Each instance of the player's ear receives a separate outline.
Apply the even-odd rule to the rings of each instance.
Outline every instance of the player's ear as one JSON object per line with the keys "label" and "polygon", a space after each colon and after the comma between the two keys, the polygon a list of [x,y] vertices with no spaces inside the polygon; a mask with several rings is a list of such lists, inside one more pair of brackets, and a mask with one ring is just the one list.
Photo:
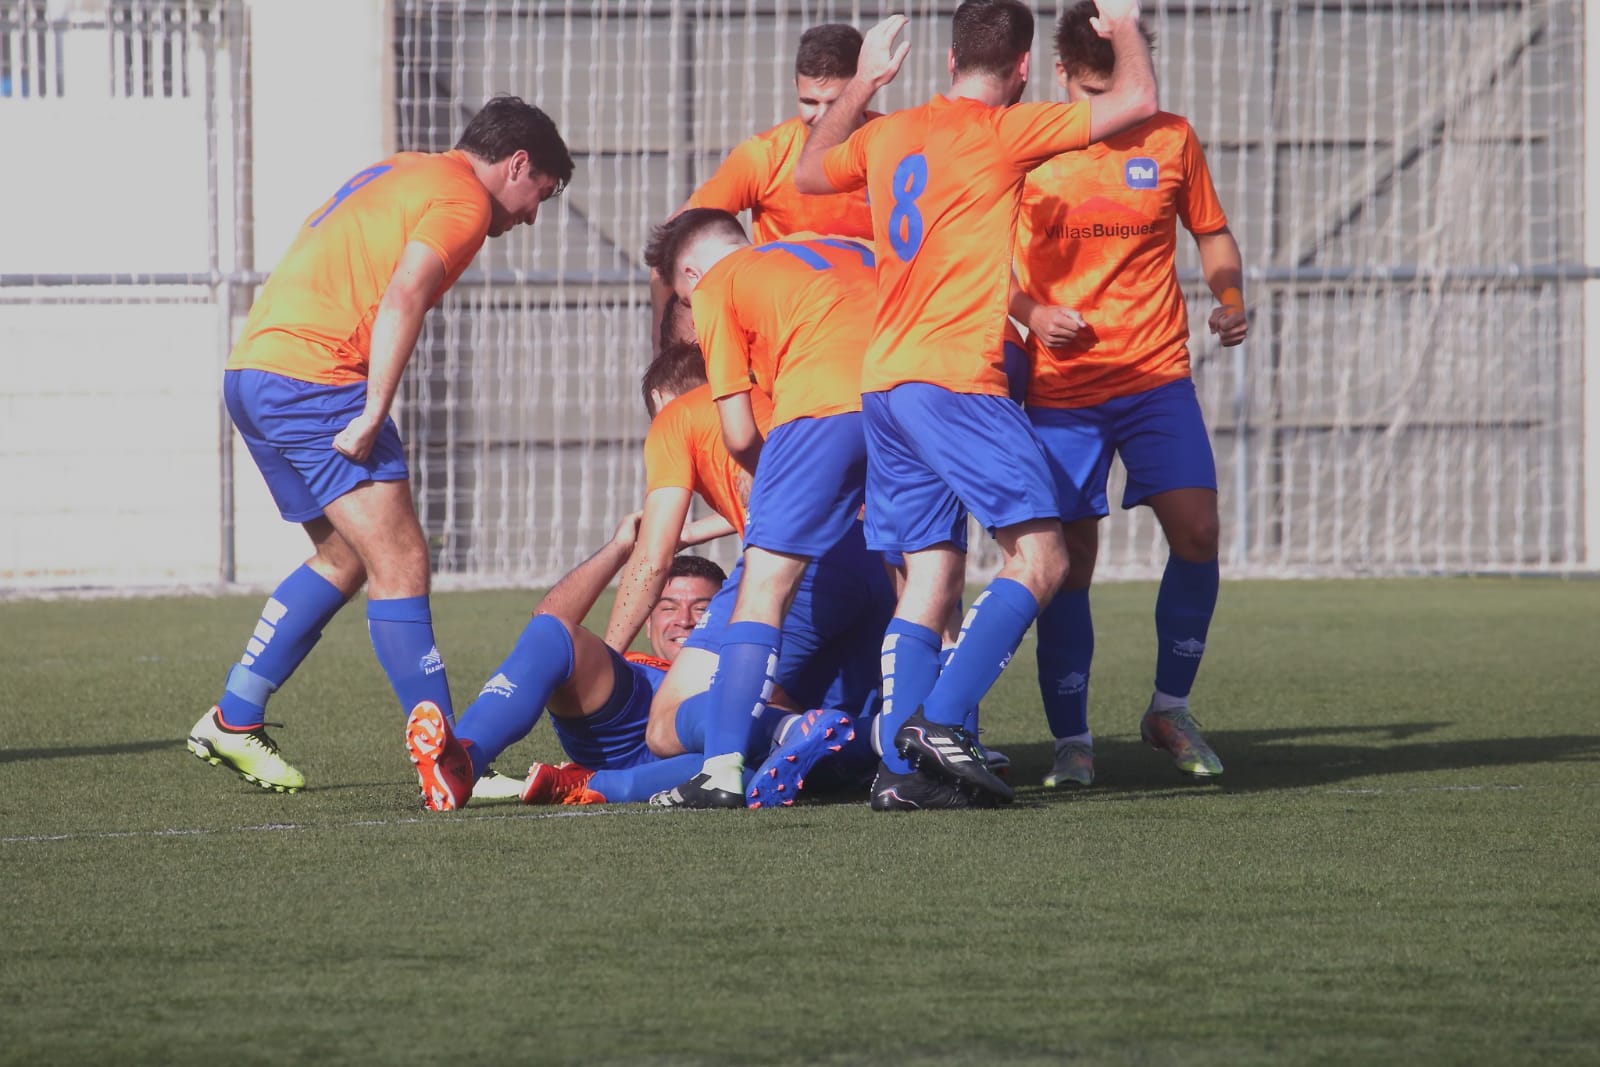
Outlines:
{"label": "player's ear", "polygon": [[507,160],[507,179],[512,182],[521,180],[531,172],[531,164],[529,156],[525,149],[517,149]]}
{"label": "player's ear", "polygon": [[1031,59],[1031,51],[1023,53],[1020,59],[1018,71],[1024,83],[1028,82]]}
{"label": "player's ear", "polygon": [[956,72],[956,67],[953,47],[948,51],[947,61],[947,65],[949,76],[954,79]]}
{"label": "player's ear", "polygon": [[1063,89],[1068,89],[1068,78],[1066,70],[1059,59],[1054,64],[1057,85]]}

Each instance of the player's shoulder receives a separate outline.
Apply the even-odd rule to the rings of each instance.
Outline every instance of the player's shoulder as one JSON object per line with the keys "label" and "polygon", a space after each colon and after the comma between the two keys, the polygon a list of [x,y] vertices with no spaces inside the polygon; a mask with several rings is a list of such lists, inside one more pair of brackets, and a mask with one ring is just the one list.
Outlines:
{"label": "player's shoulder", "polygon": [[487,213],[492,205],[488,191],[476,175],[470,162],[462,152],[453,150],[439,153],[405,152],[390,157],[390,161],[409,184],[423,194],[433,198],[465,201],[477,204]]}
{"label": "player's shoulder", "polygon": [[758,147],[762,151],[781,156],[802,146],[810,128],[796,115],[747,139],[743,144],[747,146]]}

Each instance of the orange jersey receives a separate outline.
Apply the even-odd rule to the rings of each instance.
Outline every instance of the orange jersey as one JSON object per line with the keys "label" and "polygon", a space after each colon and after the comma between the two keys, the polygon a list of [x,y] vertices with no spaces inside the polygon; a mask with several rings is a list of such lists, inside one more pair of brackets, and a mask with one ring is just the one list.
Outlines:
{"label": "orange jersey", "polygon": [[463,152],[401,153],[357,174],[304,222],[294,242],[262,288],[229,359],[227,369],[260,369],[304,381],[338,385],[366,380],[373,320],[407,243],[417,240],[435,251],[445,265],[445,280],[433,299],[435,304],[468,266],[488,234],[492,202]]}
{"label": "orange jersey", "polygon": [[[644,446],[647,494],[661,488],[684,488],[698,493],[715,512],[728,520],[742,537],[746,526],[750,477],[730,456],[723,441],[720,421],[709,385],[702,385],[677,397],[660,409],[652,422]],[[751,396],[758,428],[765,434],[771,425],[772,404],[765,394],[756,389]]]}
{"label": "orange jersey", "polygon": [[823,168],[835,189],[868,188],[878,266],[878,311],[861,383],[863,392],[885,390],[903,382],[928,382],[959,393],[1007,395],[1003,356],[1013,247],[1024,175],[1046,159],[1088,144],[1090,113],[1087,104],[1032,103],[1001,107],[940,95],[923,105],[872,121],[823,156]]}
{"label": "orange jersey", "polygon": [[774,427],[802,417],[818,417],[861,410],[860,384],[862,360],[876,310],[875,274],[872,251],[865,245],[838,238],[810,238],[752,246],[730,253],[706,272],[693,291],[691,303],[696,334],[704,351],[713,399],[722,399],[753,388],[772,396]]}
{"label": "orange jersey", "polygon": [[752,236],[757,243],[767,243],[800,232],[868,238],[872,235],[871,215],[865,196],[857,192],[828,195],[810,195],[799,192],[793,181],[794,169],[810,129],[797,116],[745,141],[734,148],[713,176],[698,188],[687,203],[690,208],[717,208],[735,214],[748,209],[752,214]]}
{"label": "orange jersey", "polygon": [[1054,350],[1030,338],[1031,379],[1027,404],[1048,407],[1085,407],[1153,388],[1189,376],[1188,319],[1175,265],[1178,220],[1193,234],[1215,233],[1227,226],[1198,140],[1185,118],[1160,112],[1149,121],[1080,152],[1054,158],[1028,176],[1019,231],[1016,272],[1025,292],[1040,303],[1077,309],[1089,326],[1070,345]]}

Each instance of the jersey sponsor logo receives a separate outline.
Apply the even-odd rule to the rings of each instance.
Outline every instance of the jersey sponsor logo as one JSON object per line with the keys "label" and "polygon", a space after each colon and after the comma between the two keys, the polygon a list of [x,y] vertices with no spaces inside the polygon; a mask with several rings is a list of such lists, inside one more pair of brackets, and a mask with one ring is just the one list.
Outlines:
{"label": "jersey sponsor logo", "polygon": [[1149,157],[1135,157],[1126,161],[1124,168],[1125,183],[1129,189],[1152,190],[1158,187],[1159,170],[1156,161]]}
{"label": "jersey sponsor logo", "polygon": [[1044,234],[1048,240],[1130,239],[1159,234],[1159,223],[1144,214],[1108,197],[1095,196],[1073,206],[1061,222],[1045,227]]}
{"label": "jersey sponsor logo", "polygon": [[1068,240],[1113,239],[1127,239],[1152,235],[1158,232],[1156,224],[1152,222],[1134,223],[1119,223],[1096,222],[1081,224],[1057,224],[1046,228],[1046,236],[1053,239]]}

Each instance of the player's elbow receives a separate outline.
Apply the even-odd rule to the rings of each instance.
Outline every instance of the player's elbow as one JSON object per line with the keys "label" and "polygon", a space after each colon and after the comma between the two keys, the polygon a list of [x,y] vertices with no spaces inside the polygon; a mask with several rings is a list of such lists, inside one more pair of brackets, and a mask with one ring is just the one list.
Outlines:
{"label": "player's elbow", "polygon": [[814,160],[807,160],[803,155],[796,165],[794,176],[795,186],[801,193],[811,195],[823,195],[834,192],[821,167],[820,163]]}

